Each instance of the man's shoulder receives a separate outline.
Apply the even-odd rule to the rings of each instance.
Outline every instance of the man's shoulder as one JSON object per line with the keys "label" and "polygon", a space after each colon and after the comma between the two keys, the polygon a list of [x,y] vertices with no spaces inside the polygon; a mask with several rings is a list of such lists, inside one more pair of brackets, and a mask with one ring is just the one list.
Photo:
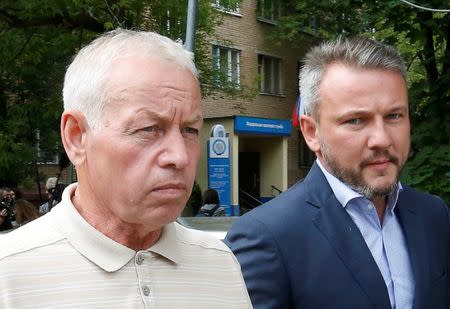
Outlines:
{"label": "man's shoulder", "polygon": [[402,185],[403,189],[399,195],[399,201],[404,201],[414,205],[421,207],[421,205],[429,207],[436,207],[447,206],[441,197],[426,192],[422,192],[407,185]]}
{"label": "man's shoulder", "polygon": [[240,264],[231,250],[224,242],[211,234],[203,231],[187,228],[176,223],[178,247],[181,249],[179,257],[181,265],[192,267],[201,267],[215,273],[225,271],[233,278],[233,282],[239,282],[243,284],[243,280],[240,268]]}
{"label": "man's shoulder", "polygon": [[443,199],[436,195],[419,191],[403,184],[403,190],[399,193],[398,204],[399,208],[408,209],[417,214],[424,222],[428,222],[427,224],[436,228],[441,223],[448,228],[448,225],[450,221],[450,209]]}
{"label": "man's shoulder", "polygon": [[246,235],[246,237],[263,237],[263,235],[270,235],[275,238],[282,239],[300,231],[307,231],[314,226],[313,221],[320,209],[318,205],[309,204],[308,199],[309,195],[305,190],[306,187],[304,183],[297,183],[288,190],[271,200],[245,214],[235,221],[228,233],[227,238],[231,235],[236,233],[239,235]]}
{"label": "man's shoulder", "polygon": [[37,219],[13,231],[0,235],[0,261],[7,257],[50,245],[64,238],[54,225],[50,213]]}

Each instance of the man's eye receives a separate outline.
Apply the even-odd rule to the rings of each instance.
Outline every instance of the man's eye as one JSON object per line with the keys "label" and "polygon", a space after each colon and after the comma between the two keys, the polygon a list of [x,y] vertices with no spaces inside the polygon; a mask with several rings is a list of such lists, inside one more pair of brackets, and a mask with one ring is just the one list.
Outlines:
{"label": "man's eye", "polygon": [[362,122],[361,118],[356,118],[348,120],[345,123],[352,125],[358,125],[362,123]]}
{"label": "man's eye", "polygon": [[185,135],[193,135],[198,136],[199,134],[199,130],[195,128],[187,127],[183,129],[182,132]]}
{"label": "man's eye", "polygon": [[394,120],[400,119],[402,116],[403,115],[396,113],[392,113],[394,114],[390,114],[386,117],[389,119]]}
{"label": "man's eye", "polygon": [[158,130],[157,126],[147,126],[149,127],[145,127],[141,129],[140,130],[140,131],[149,132],[156,132]]}

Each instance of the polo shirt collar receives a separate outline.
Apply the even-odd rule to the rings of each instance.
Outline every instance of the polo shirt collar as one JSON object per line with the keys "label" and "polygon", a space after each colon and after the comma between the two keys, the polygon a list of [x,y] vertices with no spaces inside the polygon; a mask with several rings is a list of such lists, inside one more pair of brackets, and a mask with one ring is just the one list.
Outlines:
{"label": "polo shirt collar", "polygon": [[170,260],[176,264],[180,263],[181,261],[182,254],[180,246],[180,241],[181,241],[178,237],[178,223],[171,223],[165,226],[164,225],[161,235],[160,239],[151,247],[145,251],[150,251],[158,254]]}
{"label": "polo shirt collar", "polygon": [[[59,230],[79,253],[103,269],[108,272],[113,272],[118,270],[124,266],[136,255],[136,251],[125,246],[107,237],[88,223],[78,212],[72,203],[71,198],[78,184],[75,183],[70,185],[64,190],[61,203],[53,208],[50,214],[55,218],[55,224]],[[161,236],[157,243],[145,251],[149,251],[154,252],[178,264],[180,257],[180,251],[177,234],[176,224],[172,223],[164,227],[162,231]]]}

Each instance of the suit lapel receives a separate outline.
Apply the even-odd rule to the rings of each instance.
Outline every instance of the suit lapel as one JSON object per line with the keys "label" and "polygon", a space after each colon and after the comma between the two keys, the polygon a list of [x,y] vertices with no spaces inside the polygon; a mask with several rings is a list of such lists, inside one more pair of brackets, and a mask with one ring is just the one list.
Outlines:
{"label": "suit lapel", "polygon": [[403,230],[407,245],[415,282],[415,291],[413,308],[423,308],[427,305],[423,303],[424,299],[422,292],[426,290],[427,283],[429,280],[429,262],[428,255],[429,251],[426,247],[426,231],[423,222],[418,214],[414,209],[414,201],[408,201],[404,198],[405,194],[400,193],[400,194],[396,209],[396,213]]}
{"label": "suit lapel", "polygon": [[390,308],[390,303],[387,289],[381,274],[358,228],[342,206],[335,197],[325,177],[318,166],[314,164],[308,176],[305,180],[305,184],[310,195],[308,202],[321,208],[313,222],[321,233],[325,236],[341,259],[372,303],[375,308]]}

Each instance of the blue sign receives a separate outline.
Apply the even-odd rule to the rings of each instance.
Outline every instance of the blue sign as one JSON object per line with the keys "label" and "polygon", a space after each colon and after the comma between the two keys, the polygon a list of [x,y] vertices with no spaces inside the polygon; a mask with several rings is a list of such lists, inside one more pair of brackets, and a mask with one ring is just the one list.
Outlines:
{"label": "blue sign", "polygon": [[231,203],[230,196],[231,189],[230,176],[230,169],[229,158],[208,158],[208,188],[214,189],[218,192],[221,206],[225,207],[227,215],[228,216],[232,215]]}
{"label": "blue sign", "polygon": [[212,129],[212,136],[208,142],[208,188],[214,189],[218,192],[221,206],[225,207],[226,215],[229,216],[233,216],[233,209],[231,205],[231,185],[230,162],[229,140],[222,125],[215,125]]}
{"label": "blue sign", "polygon": [[229,139],[227,138],[223,138],[211,137],[209,141],[209,157],[212,158],[228,158],[229,156]]}
{"label": "blue sign", "polygon": [[292,124],[291,120],[287,120],[271,119],[251,117],[241,116],[235,116],[234,127],[235,132],[239,133],[258,134],[268,135],[287,136],[291,135],[292,128]]}

